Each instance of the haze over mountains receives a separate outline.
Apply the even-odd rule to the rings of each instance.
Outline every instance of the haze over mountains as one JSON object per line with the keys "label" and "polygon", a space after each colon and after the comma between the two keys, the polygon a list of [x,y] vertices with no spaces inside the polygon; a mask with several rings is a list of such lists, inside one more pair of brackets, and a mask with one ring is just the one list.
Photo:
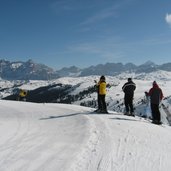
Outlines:
{"label": "haze over mountains", "polygon": [[43,64],[38,64],[31,60],[29,60],[25,62],[18,61],[12,62],[4,60],[0,60],[0,76],[2,79],[15,80],[48,80],[55,79],[60,77],[64,77],[68,76],[72,77],[96,75],[103,75],[114,76],[122,73],[123,72],[145,73],[149,73],[158,70],[171,71],[171,63],[167,63],[159,65],[155,64],[154,62],[148,61],[145,63],[141,65],[136,65],[132,63],[123,64],[121,63],[113,63],[99,64],[95,66],[91,66],[86,68],[79,68],[75,66],[68,67],[65,67],[59,70],[55,70]]}

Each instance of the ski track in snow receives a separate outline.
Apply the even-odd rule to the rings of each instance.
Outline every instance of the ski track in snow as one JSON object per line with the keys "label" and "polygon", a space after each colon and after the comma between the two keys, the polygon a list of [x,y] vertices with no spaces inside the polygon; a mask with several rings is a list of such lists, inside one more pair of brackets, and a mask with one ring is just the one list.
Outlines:
{"label": "ski track in snow", "polygon": [[[165,170],[171,166],[169,160],[168,161],[170,154],[167,154],[168,148],[164,144],[161,149],[157,148],[161,144],[163,144],[163,136],[159,135],[155,133],[156,129],[151,131],[151,126],[153,129],[153,126],[160,130],[165,131],[162,126],[154,125],[145,120],[144,119],[144,123],[141,118],[135,117],[136,118],[123,116],[113,114],[117,117],[111,118],[111,115],[100,115],[96,114],[98,115],[93,115],[88,119],[92,120],[93,124],[97,126],[93,127],[96,131],[96,139],[94,139],[95,145],[91,148],[89,145],[89,152],[90,154],[84,157],[84,161],[90,162],[87,163],[87,167],[83,168],[84,163],[80,161],[78,162],[82,167],[73,169],[75,170],[104,171],[114,171],[112,170],[119,171],[145,171],[143,170],[151,171],[156,170],[160,171]],[[133,126],[130,122],[126,123],[126,127],[121,125],[121,121],[129,121],[133,122]],[[135,128],[135,124],[143,133],[137,134]],[[108,120],[115,120],[119,123],[115,124]],[[118,134],[118,131],[122,132]],[[169,145],[171,143],[168,141]]]}
{"label": "ski track in snow", "polygon": [[168,126],[160,126],[149,123],[149,121],[135,117],[124,116],[120,114],[114,113],[108,115],[104,114],[90,114],[91,109],[78,106],[74,106],[61,104],[38,104],[19,102],[0,101],[0,133],[1,137],[0,144],[0,171],[70,171],[156,171],[166,171],[171,168],[170,157],[171,159],[171,128]]}

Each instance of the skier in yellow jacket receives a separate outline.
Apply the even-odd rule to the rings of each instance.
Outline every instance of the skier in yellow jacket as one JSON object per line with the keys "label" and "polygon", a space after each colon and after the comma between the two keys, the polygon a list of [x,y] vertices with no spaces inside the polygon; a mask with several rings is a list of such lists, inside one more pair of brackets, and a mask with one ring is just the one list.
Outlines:
{"label": "skier in yellow jacket", "polygon": [[98,91],[99,95],[99,109],[100,111],[98,112],[103,113],[108,113],[107,110],[106,101],[105,103],[106,89],[106,85],[105,76],[102,75],[100,78],[99,85],[99,93]]}

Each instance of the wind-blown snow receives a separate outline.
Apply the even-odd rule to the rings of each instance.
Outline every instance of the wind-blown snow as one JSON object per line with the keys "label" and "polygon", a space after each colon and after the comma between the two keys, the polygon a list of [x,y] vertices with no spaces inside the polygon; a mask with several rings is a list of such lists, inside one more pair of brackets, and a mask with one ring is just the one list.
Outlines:
{"label": "wind-blown snow", "polygon": [[164,125],[160,126],[152,124],[148,121],[137,117],[133,117],[125,116],[121,114],[112,112],[108,115],[102,114],[90,114],[93,109],[74,105],[58,104],[40,104],[24,102],[6,101],[1,100],[0,105],[0,171],[166,171],[170,170],[171,166],[170,157],[171,159],[171,127]]}

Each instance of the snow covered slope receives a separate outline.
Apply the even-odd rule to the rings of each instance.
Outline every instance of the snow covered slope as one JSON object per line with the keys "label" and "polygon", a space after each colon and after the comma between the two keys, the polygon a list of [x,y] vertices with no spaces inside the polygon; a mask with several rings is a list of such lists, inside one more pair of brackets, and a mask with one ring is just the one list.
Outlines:
{"label": "snow covered slope", "polygon": [[149,122],[138,117],[129,117],[118,113],[112,112],[108,115],[102,114],[91,114],[92,108],[88,108],[79,106],[62,104],[40,104],[24,102],[6,101],[1,100],[0,105],[0,171],[116,171],[169,171],[171,167],[170,157],[171,159],[171,127],[164,125],[160,126],[152,124]]}

